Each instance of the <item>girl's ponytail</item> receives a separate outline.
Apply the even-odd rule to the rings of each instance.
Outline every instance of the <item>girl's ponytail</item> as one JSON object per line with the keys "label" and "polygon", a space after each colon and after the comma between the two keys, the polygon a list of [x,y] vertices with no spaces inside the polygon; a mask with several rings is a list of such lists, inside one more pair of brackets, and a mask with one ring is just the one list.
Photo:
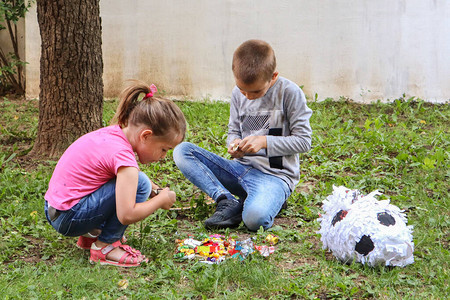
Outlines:
{"label": "girl's ponytail", "polygon": [[132,111],[138,103],[138,98],[141,93],[147,94],[150,92],[150,88],[144,83],[140,81],[136,80],[129,80],[133,83],[123,90],[119,98],[120,99],[118,107],[116,112],[110,124],[117,124],[121,127],[126,127],[128,124],[128,120]]}
{"label": "girl's ponytail", "polygon": [[[132,84],[123,91],[120,96],[120,102],[115,115],[111,123],[117,124],[123,128],[131,124],[136,126],[140,125],[144,125],[152,129],[153,133],[157,136],[164,136],[171,133],[179,135],[184,139],[186,128],[186,120],[181,110],[173,101],[154,96],[157,90],[154,85],[149,86],[142,82],[137,80],[132,80]],[[138,99],[141,94],[145,94],[142,100]]]}

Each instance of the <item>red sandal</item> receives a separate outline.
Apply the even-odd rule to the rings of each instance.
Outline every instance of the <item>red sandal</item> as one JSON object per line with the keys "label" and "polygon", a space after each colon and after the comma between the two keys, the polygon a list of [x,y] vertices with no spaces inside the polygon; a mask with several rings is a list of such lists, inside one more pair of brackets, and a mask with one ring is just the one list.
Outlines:
{"label": "red sandal", "polygon": [[[102,248],[98,248],[93,242],[90,252],[90,263],[94,263],[98,262],[102,265],[110,265],[124,267],[135,267],[139,266],[143,262],[148,262],[148,259],[144,257],[143,261],[137,261],[140,255],[142,256],[141,252],[133,248],[128,245],[123,245],[119,240],[114,243],[106,246]],[[119,260],[120,261],[112,261],[107,259],[106,256],[113,250],[118,247],[119,247],[125,251],[125,252]]]}
{"label": "red sandal", "polygon": [[[97,239],[96,237],[92,238],[93,237],[80,236],[76,244],[77,247],[81,249],[88,250],[92,249],[91,248],[91,246]],[[120,242],[124,244],[127,240],[125,236],[122,236],[121,240],[120,238]]]}
{"label": "red sandal", "polygon": [[97,241],[97,238],[86,237],[84,236],[80,236],[76,244],[77,247],[81,249],[87,250],[91,249],[91,245],[96,241]]}

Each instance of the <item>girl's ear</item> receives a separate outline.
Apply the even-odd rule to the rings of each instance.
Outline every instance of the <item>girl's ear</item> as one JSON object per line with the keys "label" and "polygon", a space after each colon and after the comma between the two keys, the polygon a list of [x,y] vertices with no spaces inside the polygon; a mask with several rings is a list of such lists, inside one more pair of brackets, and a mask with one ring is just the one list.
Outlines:
{"label": "girl's ear", "polygon": [[150,129],[145,129],[141,131],[139,136],[140,140],[144,141],[148,138],[152,136],[153,136],[153,131]]}

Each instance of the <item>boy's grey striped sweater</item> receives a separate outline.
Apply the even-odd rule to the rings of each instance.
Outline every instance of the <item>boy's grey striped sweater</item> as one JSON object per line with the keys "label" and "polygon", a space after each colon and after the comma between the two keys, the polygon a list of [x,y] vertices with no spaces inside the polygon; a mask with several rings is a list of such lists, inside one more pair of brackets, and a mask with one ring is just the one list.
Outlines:
{"label": "boy's grey striped sweater", "polygon": [[263,97],[253,100],[248,100],[240,91],[238,87],[233,88],[230,106],[230,117],[228,127],[227,146],[236,138],[242,139],[251,135],[255,136],[262,135],[267,136],[267,149],[263,149],[256,154],[248,155],[238,159],[242,164],[249,165],[264,172],[281,178],[286,181],[292,192],[298,182],[300,175],[298,153],[303,153],[309,151],[311,147],[311,136],[312,132],[309,121],[313,111],[307,105],[305,95],[298,85],[284,77],[279,77],[275,83]]}

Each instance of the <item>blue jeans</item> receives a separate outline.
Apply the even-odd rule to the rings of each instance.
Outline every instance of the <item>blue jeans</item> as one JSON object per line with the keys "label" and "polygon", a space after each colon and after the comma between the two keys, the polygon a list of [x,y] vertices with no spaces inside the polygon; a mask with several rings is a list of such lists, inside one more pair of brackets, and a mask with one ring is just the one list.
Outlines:
{"label": "blue jeans", "polygon": [[174,161],[185,177],[216,201],[220,198],[225,197],[229,199],[234,195],[244,202],[242,217],[244,223],[249,230],[256,231],[262,226],[266,230],[273,225],[274,219],[281,209],[282,205],[290,195],[291,191],[285,181],[275,176],[264,173],[250,166],[244,165],[237,161],[226,159],[188,142],[183,142],[176,147],[173,153]]}
{"label": "blue jeans", "polygon": [[[97,239],[106,243],[112,243],[120,239],[128,226],[121,224],[117,217],[115,193],[116,187],[116,179],[112,179],[94,192],[84,197],[75,205],[70,209],[66,211],[60,211],[61,213],[52,223],[48,214],[48,204],[46,200],[45,205],[45,212],[48,222],[60,233],[66,236],[79,236],[87,233],[95,229],[101,229],[101,233]],[[139,176],[136,199],[137,204],[147,200],[151,192],[151,181],[145,173],[139,171]]]}

